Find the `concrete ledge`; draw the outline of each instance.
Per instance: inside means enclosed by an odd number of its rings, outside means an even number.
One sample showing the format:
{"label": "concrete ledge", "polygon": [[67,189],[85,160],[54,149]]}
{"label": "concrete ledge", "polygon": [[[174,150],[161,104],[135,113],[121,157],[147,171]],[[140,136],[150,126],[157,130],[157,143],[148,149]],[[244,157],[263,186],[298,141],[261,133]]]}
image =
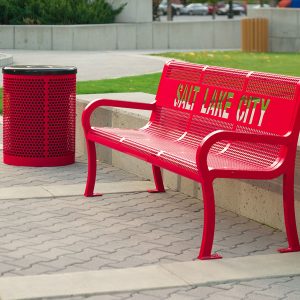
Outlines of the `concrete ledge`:
{"label": "concrete ledge", "polygon": [[[218,206],[281,230],[285,230],[284,225],[282,203],[282,178],[266,181],[250,180],[217,179],[214,184],[216,200]],[[104,126],[124,128],[139,128],[145,125],[150,115],[150,111],[140,111],[129,109],[120,109],[102,108],[97,110],[92,118],[92,123],[97,126]],[[155,97],[154,95],[139,93],[129,93],[125,94],[79,95],[77,102],[77,123],[76,150],[78,155],[86,158],[85,141],[80,121],[82,112],[84,108],[91,100],[100,98],[119,99],[151,103]],[[153,180],[151,165],[135,158],[99,145],[97,145],[97,151],[98,159],[115,166],[148,179]],[[165,170],[163,170],[163,174],[165,185],[174,190],[179,191],[194,197],[202,198],[202,194],[201,189],[198,183]],[[298,224],[298,228],[300,228],[300,148],[297,153],[295,185],[295,200]]]}
{"label": "concrete ledge", "polygon": [[0,67],[8,66],[9,65],[13,64],[13,56],[8,54],[2,53],[0,53]]}
{"label": "concrete ledge", "polygon": [[130,291],[131,292],[145,290],[166,288],[224,283],[237,280],[249,280],[275,277],[300,275],[300,253],[291,253],[289,254],[282,254],[251,256],[219,260],[183,262],[124,269],[115,269],[47,275],[8,277],[0,278],[0,295],[4,300],[21,299],[35,299],[55,297],[61,297],[98,294],[106,295]]}

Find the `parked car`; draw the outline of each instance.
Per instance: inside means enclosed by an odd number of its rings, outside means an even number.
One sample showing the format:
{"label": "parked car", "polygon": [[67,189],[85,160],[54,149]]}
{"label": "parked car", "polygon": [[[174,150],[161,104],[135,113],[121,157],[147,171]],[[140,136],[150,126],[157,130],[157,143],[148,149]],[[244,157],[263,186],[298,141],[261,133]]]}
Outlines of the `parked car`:
{"label": "parked car", "polygon": [[[246,14],[246,10],[245,6],[242,5],[238,3],[233,3],[232,6],[233,11],[234,15],[241,15]],[[225,6],[218,9],[216,13],[219,15],[227,15],[229,11],[229,4],[226,4]]]}
{"label": "parked car", "polygon": [[[167,13],[167,0],[164,0],[159,4],[158,11],[160,15],[166,15]],[[177,4],[173,3],[171,4],[173,13],[177,15],[180,15],[181,11],[181,10],[184,6],[181,4]]]}
{"label": "parked car", "polygon": [[200,3],[192,3],[182,8],[180,12],[182,13],[180,14],[195,15],[207,15],[208,13],[208,6]]}
{"label": "parked car", "polygon": [[[225,5],[225,3],[223,2],[219,2],[215,4],[215,11],[216,13],[219,9],[224,7]],[[214,7],[212,3],[209,3],[208,6],[208,14],[211,15],[213,14],[213,11]]]}
{"label": "parked car", "polygon": [[262,6],[259,4],[257,5],[250,6],[250,8],[254,9],[269,8],[270,8],[270,5],[268,4],[263,4],[263,6]]}

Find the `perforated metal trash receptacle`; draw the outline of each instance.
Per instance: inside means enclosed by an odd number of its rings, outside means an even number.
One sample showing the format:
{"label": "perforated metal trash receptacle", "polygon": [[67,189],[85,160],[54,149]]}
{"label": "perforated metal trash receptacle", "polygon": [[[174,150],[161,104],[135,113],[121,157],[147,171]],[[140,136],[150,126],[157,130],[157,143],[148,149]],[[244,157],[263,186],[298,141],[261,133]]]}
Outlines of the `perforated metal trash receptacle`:
{"label": "perforated metal trash receptacle", "polygon": [[76,77],[77,69],[73,67],[49,66],[12,66],[3,68],[3,161],[7,164],[23,166],[56,166],[74,163],[75,159],[75,128],[76,106]]}

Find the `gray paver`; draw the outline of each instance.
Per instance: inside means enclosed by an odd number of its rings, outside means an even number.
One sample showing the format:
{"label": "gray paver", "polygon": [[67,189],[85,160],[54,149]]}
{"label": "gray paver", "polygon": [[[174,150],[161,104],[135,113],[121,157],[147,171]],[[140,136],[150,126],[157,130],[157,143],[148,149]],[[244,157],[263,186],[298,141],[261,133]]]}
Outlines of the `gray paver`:
{"label": "gray paver", "polygon": [[247,296],[246,300],[277,300],[282,299],[281,297],[277,297],[265,295],[263,295],[259,293],[254,293],[252,294]]}
{"label": "gray paver", "polygon": [[[244,284],[247,285],[255,287],[265,288],[272,285],[273,284],[280,284],[287,285],[285,284],[289,282],[292,280],[288,277],[278,277],[280,278],[275,278],[261,279],[245,281]],[[300,277],[295,277],[295,280],[300,280]]]}
{"label": "gray paver", "polygon": [[295,277],[291,278],[286,279],[288,280],[283,280],[279,281],[279,280],[276,282],[273,281],[272,283],[277,283],[277,285],[281,285],[295,289],[299,294],[300,292],[300,277]]}
{"label": "gray paver", "polygon": [[185,290],[189,288],[165,288],[167,289],[163,289],[157,290],[158,289],[150,290],[143,291],[139,293],[136,294],[146,295],[149,295],[154,296],[160,299],[169,297],[169,296],[182,290]]}
{"label": "gray paver", "polygon": [[296,291],[293,291],[289,293],[282,299],[287,300],[296,300],[300,299],[300,293]]}
{"label": "gray paver", "polygon": [[[93,300],[120,300],[121,298],[119,296],[115,295],[96,295],[89,297],[88,297],[84,299]],[[82,300],[80,299],[79,299],[77,300]]]}
{"label": "gray paver", "polygon": [[188,295],[178,294],[174,294],[169,297],[165,299],[172,300],[195,300],[199,298],[192,296],[194,295]]}
{"label": "gray paver", "polygon": [[214,295],[222,291],[221,289],[209,286],[199,286],[201,287],[196,287],[177,292],[178,295],[182,295],[187,294],[194,297],[198,299],[205,299],[209,297],[210,295]]}
{"label": "gray paver", "polygon": [[252,287],[240,284],[241,285],[236,285],[234,286],[230,289],[218,293],[214,293],[213,296],[222,295],[229,297],[235,297],[241,299],[248,297],[246,296],[258,290],[261,290],[256,287]]}
{"label": "gray paver", "polygon": [[290,288],[285,286],[274,284],[271,285],[271,286],[263,290],[259,291],[259,294],[268,296],[275,297],[283,298],[290,290]]}
{"label": "gray paver", "polygon": [[151,295],[141,294],[130,294],[127,298],[125,295],[123,299],[125,300],[129,299],[127,300],[143,300],[141,299],[146,300],[157,300],[160,298]]}

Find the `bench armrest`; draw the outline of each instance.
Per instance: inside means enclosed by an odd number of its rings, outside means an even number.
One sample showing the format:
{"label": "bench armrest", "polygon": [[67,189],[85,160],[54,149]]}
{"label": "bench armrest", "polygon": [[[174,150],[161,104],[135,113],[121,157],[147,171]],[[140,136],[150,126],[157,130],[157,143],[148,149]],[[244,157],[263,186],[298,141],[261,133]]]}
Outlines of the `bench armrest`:
{"label": "bench armrest", "polygon": [[291,139],[291,134],[290,132],[283,136],[278,136],[262,134],[247,133],[231,131],[221,130],[216,130],[205,137],[202,141],[197,150],[196,159],[198,168],[202,171],[208,171],[207,158],[209,152],[212,146],[218,142],[223,140],[234,141],[238,141],[250,143],[258,143],[278,145],[286,145],[286,146],[290,143]]}
{"label": "bench armrest", "polygon": [[90,122],[90,118],[95,109],[102,106],[111,107],[126,108],[144,110],[153,110],[156,102],[150,103],[135,102],[119,100],[105,99],[98,99],[91,102],[91,103],[87,105],[82,114],[82,125],[85,131],[88,131],[91,127]]}

